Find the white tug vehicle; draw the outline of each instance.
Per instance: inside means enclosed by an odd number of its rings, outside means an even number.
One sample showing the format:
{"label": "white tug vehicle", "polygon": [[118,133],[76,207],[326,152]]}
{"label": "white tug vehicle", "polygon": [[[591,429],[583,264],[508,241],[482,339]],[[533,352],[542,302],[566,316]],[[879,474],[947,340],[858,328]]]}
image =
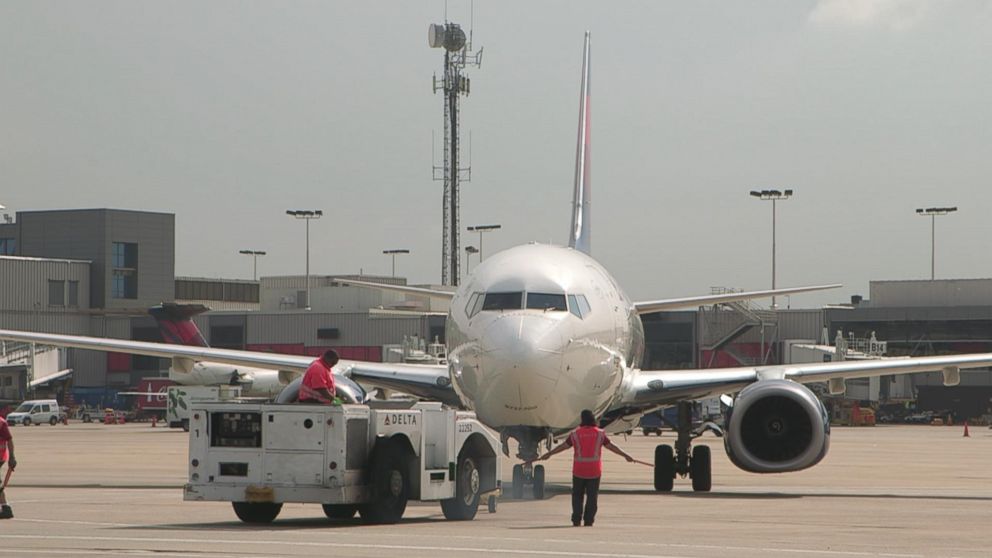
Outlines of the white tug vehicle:
{"label": "white tug vehicle", "polygon": [[284,503],[320,503],[327,518],[348,519],[357,513],[367,523],[394,523],[400,520],[409,500],[439,501],[448,520],[473,520],[481,499],[486,496],[490,513],[495,511],[495,496],[500,487],[499,440],[475,418],[474,413],[454,410],[432,402],[377,402],[366,405],[321,405],[230,402],[194,403],[190,417],[189,476],[183,495],[187,501],[231,501],[237,516],[247,523],[269,523],[277,517]]}

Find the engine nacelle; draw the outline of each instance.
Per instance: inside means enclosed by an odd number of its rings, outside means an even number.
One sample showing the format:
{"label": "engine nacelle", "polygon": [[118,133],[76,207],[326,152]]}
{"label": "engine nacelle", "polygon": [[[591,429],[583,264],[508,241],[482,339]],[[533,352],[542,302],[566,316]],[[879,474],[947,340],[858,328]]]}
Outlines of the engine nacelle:
{"label": "engine nacelle", "polygon": [[802,470],[820,462],[828,451],[830,427],[826,410],[821,401],[804,385],[788,380],[765,380],[754,383],[741,391],[726,416],[725,449],[732,462],[745,471],[757,473],[778,473]]}

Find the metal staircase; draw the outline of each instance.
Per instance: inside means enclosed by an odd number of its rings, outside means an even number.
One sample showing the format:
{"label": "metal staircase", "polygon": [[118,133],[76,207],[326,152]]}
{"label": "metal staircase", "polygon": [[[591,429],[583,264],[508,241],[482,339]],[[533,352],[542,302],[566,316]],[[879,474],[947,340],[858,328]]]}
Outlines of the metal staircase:
{"label": "metal staircase", "polygon": [[[758,364],[761,359],[741,355],[731,349],[728,345],[753,328],[778,329],[778,316],[776,312],[761,308],[751,301],[745,300],[706,307],[702,307],[700,313],[700,349],[714,351],[723,350],[727,352],[743,365]],[[727,294],[741,291],[720,287],[712,287],[711,294]]]}

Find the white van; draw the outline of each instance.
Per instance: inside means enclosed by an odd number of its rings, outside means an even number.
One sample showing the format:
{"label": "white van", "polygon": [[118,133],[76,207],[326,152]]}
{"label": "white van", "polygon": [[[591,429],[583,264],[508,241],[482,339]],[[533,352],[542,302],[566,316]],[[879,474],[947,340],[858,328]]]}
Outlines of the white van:
{"label": "white van", "polygon": [[62,417],[60,408],[58,402],[52,398],[45,400],[33,400],[25,401],[12,412],[7,415],[6,419],[9,425],[14,425],[19,424],[26,425],[47,423],[54,425],[58,423]]}

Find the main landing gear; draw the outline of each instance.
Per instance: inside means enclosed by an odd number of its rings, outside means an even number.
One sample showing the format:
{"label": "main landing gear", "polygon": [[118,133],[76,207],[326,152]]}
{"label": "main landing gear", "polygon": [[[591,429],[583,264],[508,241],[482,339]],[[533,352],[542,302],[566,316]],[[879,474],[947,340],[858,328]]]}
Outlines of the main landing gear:
{"label": "main landing gear", "polygon": [[679,402],[678,410],[677,438],[674,449],[668,444],[657,445],[655,452],[654,486],[656,491],[667,492],[672,490],[676,474],[684,479],[687,475],[691,478],[693,491],[707,492],[712,489],[710,447],[702,445],[691,448],[691,441],[710,429],[718,436],[723,436],[722,430],[713,423],[705,423],[696,430],[692,429],[692,404],[688,402]]}

